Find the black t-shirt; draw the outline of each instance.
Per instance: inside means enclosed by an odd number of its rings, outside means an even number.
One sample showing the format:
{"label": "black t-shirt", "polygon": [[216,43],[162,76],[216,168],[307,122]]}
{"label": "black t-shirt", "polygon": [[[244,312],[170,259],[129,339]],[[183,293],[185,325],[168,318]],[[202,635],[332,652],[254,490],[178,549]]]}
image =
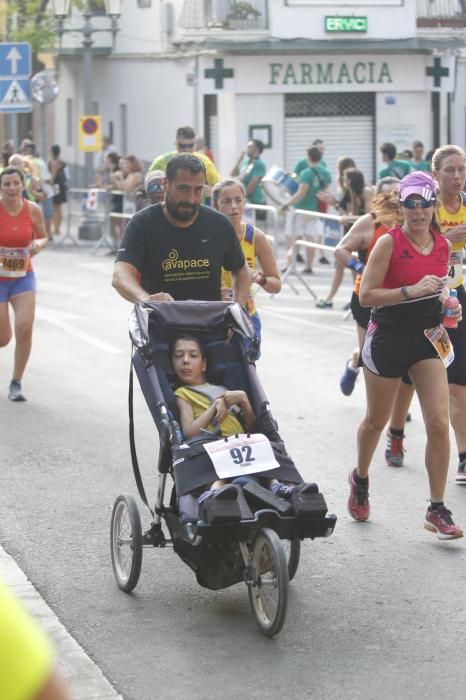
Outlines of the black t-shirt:
{"label": "black t-shirt", "polygon": [[244,265],[245,259],[233,227],[226,217],[216,211],[201,205],[197,218],[188,228],[178,227],[170,223],[166,218],[161,203],[148,207],[135,214],[126,227],[123,239],[116,257],[116,262],[126,262],[137,268],[141,275],[141,285],[147,293],[169,292],[175,300],[221,300],[221,268],[231,271],[236,271]]}

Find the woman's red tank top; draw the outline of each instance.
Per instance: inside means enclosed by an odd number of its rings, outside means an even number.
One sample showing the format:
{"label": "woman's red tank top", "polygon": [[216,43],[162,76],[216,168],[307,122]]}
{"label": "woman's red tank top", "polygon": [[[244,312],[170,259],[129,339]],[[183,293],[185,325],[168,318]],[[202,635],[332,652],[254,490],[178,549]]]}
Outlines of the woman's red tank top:
{"label": "woman's red tank top", "polygon": [[423,255],[415,249],[409,239],[399,226],[389,231],[393,241],[393,250],[389,268],[382,287],[392,289],[415,284],[426,275],[435,275],[442,278],[448,274],[448,264],[449,252],[447,240],[440,234],[431,231],[435,242],[432,251],[427,255]]}
{"label": "woman's red tank top", "polygon": [[[18,215],[14,216],[10,215],[5,209],[0,201],[0,247],[15,248],[25,248],[29,246],[34,236],[34,226],[30,215],[28,202],[23,200],[23,205]],[[32,271],[32,264],[30,259],[27,272]],[[9,278],[0,278],[1,279],[11,279]]]}

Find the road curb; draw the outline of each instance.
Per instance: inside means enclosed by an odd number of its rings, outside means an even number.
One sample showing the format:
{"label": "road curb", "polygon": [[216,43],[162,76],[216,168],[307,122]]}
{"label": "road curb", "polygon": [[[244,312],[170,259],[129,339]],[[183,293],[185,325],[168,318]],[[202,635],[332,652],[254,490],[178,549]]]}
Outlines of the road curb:
{"label": "road curb", "polygon": [[55,644],[59,671],[68,684],[73,700],[123,700],[122,696],[117,693],[98,667],[88,656],[79,644],[68,632],[11,556],[0,546],[0,577],[8,586],[29,612],[36,618]]}

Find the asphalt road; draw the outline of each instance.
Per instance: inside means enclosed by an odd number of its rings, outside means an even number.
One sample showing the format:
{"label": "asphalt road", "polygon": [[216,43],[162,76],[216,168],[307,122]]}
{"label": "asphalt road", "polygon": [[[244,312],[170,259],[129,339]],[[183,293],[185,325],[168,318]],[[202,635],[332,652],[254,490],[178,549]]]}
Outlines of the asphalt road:
{"label": "asphalt road", "polygon": [[[259,373],[289,451],[307,480],[316,480],[339,521],[331,539],[305,542],[298,574],[290,586],[288,615],[283,632],[271,641],[259,634],[251,614],[244,584],[214,593],[198,586],[191,571],[169,550],[145,550],[141,578],[134,595],[124,595],[114,583],[109,554],[110,515],[114,498],[121,493],[136,494],[129,457],[126,401],[130,351],[126,325],[130,307],[110,287],[112,258],[65,249],[47,251],[36,259],[39,287],[33,352],[25,380],[26,404],[11,404],[6,397],[12,362],[12,347],[0,351],[0,405],[1,459],[0,482],[0,542],[16,560],[56,614],[125,699],[138,700],[193,698],[254,698],[377,699],[464,698],[465,540],[444,544],[422,528],[428,490],[423,464],[424,432],[417,402],[407,431],[405,467],[398,470],[385,467],[381,443],[371,473],[372,520],[356,524],[346,513],[347,475],[355,460],[355,432],[364,409],[364,387],[361,377],[351,398],[341,396],[337,382],[356,337],[351,319],[343,321],[341,307],[349,296],[349,278],[340,292],[334,310],[317,310],[307,292],[295,296],[288,286],[275,299],[261,298],[264,331]],[[155,496],[156,430],[139,394],[136,403],[137,442],[148,492]],[[447,500],[458,522],[466,526],[466,489],[454,484],[456,454],[453,448]],[[330,270],[319,265],[311,283],[319,296],[328,288]]]}

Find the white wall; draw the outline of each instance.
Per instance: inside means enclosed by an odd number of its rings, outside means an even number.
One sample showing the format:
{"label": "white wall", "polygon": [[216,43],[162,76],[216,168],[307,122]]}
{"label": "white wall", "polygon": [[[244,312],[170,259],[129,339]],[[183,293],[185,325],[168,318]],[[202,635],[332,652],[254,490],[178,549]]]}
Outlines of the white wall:
{"label": "white wall", "polygon": [[[431,116],[430,93],[422,92],[399,92],[395,93],[376,93],[376,146],[377,150],[376,165],[376,172],[382,167],[382,161],[379,149],[382,142],[391,142],[395,144],[399,152],[407,148],[411,149],[413,140],[422,140],[426,152],[431,149]],[[386,96],[395,98],[396,104],[386,104]]]}
{"label": "white wall", "polygon": [[[194,88],[186,86],[186,74],[193,72],[193,60],[189,59],[169,62],[165,60],[123,60],[115,58],[93,60],[93,95],[98,104],[103,123],[103,134],[108,134],[108,121],[113,120],[115,145],[120,148],[121,139],[120,104],[127,104],[128,136],[128,153],[149,162],[157,155],[174,149],[175,131],[178,126],[194,123]],[[60,94],[55,104],[57,135],[55,142],[62,146],[62,157],[68,162],[84,162],[77,148],[78,133],[77,118],[82,112],[82,91],[74,92],[73,85],[82,85],[82,63],[78,60],[62,60],[60,64]],[[73,98],[75,126],[73,134],[73,147],[66,146],[66,98]]]}
{"label": "white wall", "polygon": [[[236,96],[236,125],[235,138],[238,151],[244,150],[249,139],[249,125],[272,125],[272,149],[264,149],[261,157],[266,163],[268,169],[275,164],[284,164],[284,95],[249,95],[241,94]],[[238,152],[235,155],[235,161],[238,156]]]}
{"label": "white wall", "polygon": [[451,137],[452,143],[457,144],[464,148],[466,145],[466,55],[457,61],[456,86],[455,92],[452,96],[451,111],[452,120],[451,129]]}

